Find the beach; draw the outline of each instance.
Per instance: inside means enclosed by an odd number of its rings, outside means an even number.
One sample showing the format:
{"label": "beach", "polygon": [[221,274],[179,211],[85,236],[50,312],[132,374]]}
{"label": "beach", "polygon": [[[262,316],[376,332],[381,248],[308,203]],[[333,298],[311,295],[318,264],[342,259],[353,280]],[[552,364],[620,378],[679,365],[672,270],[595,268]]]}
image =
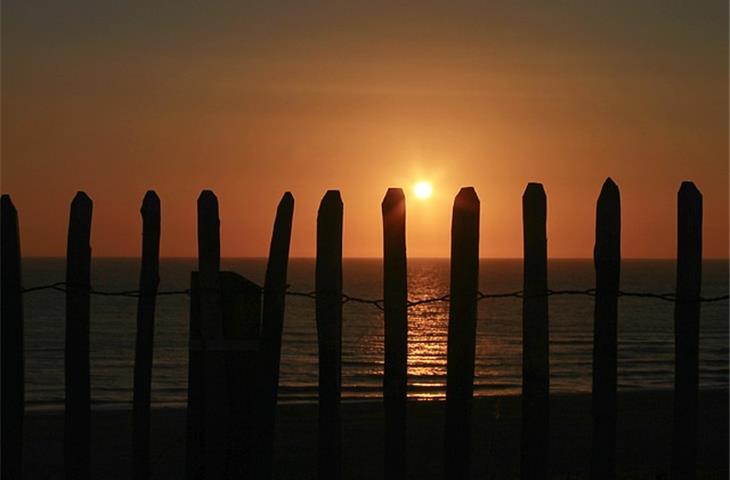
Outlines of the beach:
{"label": "beach", "polygon": [[[626,392],[619,394],[617,437],[617,466],[619,478],[667,478],[670,464],[672,424],[672,391]],[[520,396],[502,396],[475,398],[472,419],[472,478],[519,479],[520,451]],[[591,437],[590,394],[565,394],[551,396],[550,478],[588,478]],[[342,409],[343,452],[343,477],[349,479],[383,478],[383,407],[380,401],[343,402]],[[317,439],[317,403],[280,404],[278,408],[274,460],[274,474],[277,479],[316,479]],[[92,412],[92,479],[128,479],[131,474],[131,410],[104,408]],[[445,402],[441,401],[410,401],[408,407],[408,478],[442,479],[442,450]],[[25,473],[27,479],[63,479],[63,410],[29,411],[25,419]],[[728,390],[700,391],[698,449],[699,478],[728,479]],[[184,479],[186,409],[181,407],[157,407],[152,411],[152,479]]]}

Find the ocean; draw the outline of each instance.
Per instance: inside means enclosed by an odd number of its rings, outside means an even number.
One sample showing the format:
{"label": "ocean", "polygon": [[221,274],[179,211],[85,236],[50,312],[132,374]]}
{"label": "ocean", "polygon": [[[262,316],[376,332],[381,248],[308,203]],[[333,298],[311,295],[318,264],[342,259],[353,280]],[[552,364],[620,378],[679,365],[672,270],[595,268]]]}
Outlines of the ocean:
{"label": "ocean", "polygon": [[[618,386],[620,391],[673,389],[673,304],[655,299],[622,297],[619,301],[618,348]],[[136,316],[136,298],[92,296],[90,333],[92,401],[95,407],[131,406]],[[25,293],[26,403],[32,409],[59,408],[64,401],[64,370],[65,294],[47,290]],[[521,386],[521,300],[516,298],[482,299],[478,310],[475,376],[475,394],[479,396],[520,394]],[[582,296],[554,296],[549,299],[551,393],[590,392],[593,321],[593,298]],[[383,313],[372,305],[346,303],[343,309],[343,399],[348,400],[378,399],[381,395],[383,360]],[[189,314],[188,296],[158,296],[154,345],[152,400],[154,405],[182,405],[186,404]],[[409,397],[421,400],[443,398],[445,389],[448,304],[434,302],[409,309],[409,346],[408,367]],[[317,342],[313,299],[287,296],[281,363],[280,402],[314,402],[317,398]],[[703,304],[700,328],[700,385],[701,389],[728,388],[728,301]],[[676,266],[674,260],[626,260],[622,264],[621,287],[624,291],[673,292]],[[449,259],[409,259],[409,298],[415,300],[448,294]],[[99,258],[92,261],[92,284],[96,290],[137,290],[139,259]],[[382,261],[378,259],[344,259],[344,292],[356,297],[382,298]],[[483,259],[480,265],[480,289],[488,294],[521,290],[523,262],[519,259]],[[592,260],[550,260],[549,285],[551,289],[585,289],[595,286]],[[31,287],[65,280],[64,258],[28,258],[23,263],[24,287]],[[160,290],[189,289],[190,272],[196,269],[196,259],[162,259],[160,269]],[[728,294],[728,261],[711,259],[703,264],[703,296]],[[291,259],[288,279],[293,291],[313,291],[314,259]],[[262,285],[266,259],[223,258],[222,269],[239,273]]]}

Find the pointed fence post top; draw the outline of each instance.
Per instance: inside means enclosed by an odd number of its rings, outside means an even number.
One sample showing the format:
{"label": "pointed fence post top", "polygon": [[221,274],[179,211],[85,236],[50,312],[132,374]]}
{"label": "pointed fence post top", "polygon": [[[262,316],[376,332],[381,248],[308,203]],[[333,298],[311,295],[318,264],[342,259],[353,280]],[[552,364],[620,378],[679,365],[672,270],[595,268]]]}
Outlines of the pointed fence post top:
{"label": "pointed fence post top", "polygon": [[692,181],[683,181],[680,186],[678,193],[678,198],[695,198],[702,199],[702,195],[700,191]]}
{"label": "pointed fence post top", "polygon": [[319,212],[321,212],[326,209],[333,208],[342,208],[343,203],[342,200],[341,195],[339,190],[328,190],[323,197],[320,203]]}
{"label": "pointed fence post top", "polygon": [[610,177],[608,177],[601,188],[601,192],[598,196],[597,213],[600,217],[601,214],[607,215],[611,212],[616,212],[620,213],[621,203],[621,194],[618,187]]}
{"label": "pointed fence post top", "polygon": [[529,182],[522,196],[523,203],[524,215],[528,210],[534,215],[538,215],[541,219],[547,216],[547,205],[546,194],[543,185],[540,183]]}
{"label": "pointed fence post top", "polygon": [[618,187],[609,176],[603,184],[596,206],[595,240],[594,251],[594,267],[601,272],[597,281],[600,285],[600,289],[607,289],[614,293],[618,289],[620,273],[621,249],[621,216],[620,193]]}
{"label": "pointed fence post top", "polygon": [[526,187],[523,194],[523,199],[532,198],[538,198],[546,196],[544,188],[542,183],[533,182],[529,182]]}
{"label": "pointed fence post top", "polygon": [[[619,188],[609,176],[604,182],[598,198],[596,214],[597,214],[597,228],[604,226],[611,229],[620,228],[620,193]],[[616,222],[618,222],[618,227],[615,226]]]}
{"label": "pointed fence post top", "polygon": [[218,206],[218,200],[215,194],[210,190],[203,190],[200,195],[197,202],[198,214],[198,254],[199,270],[204,278],[200,281],[204,283],[217,284],[217,273],[220,269],[220,224]]}
{"label": "pointed fence post top", "polygon": [[292,209],[295,201],[294,197],[292,193],[287,191],[283,194],[281,199],[278,205],[278,210]]}
{"label": "pointed fence post top", "polygon": [[618,198],[620,194],[618,185],[615,183],[611,177],[607,177],[602,186],[600,195],[599,196],[599,200],[603,198],[606,199]]}
{"label": "pointed fence post top", "polygon": [[160,207],[160,200],[158,196],[154,190],[148,190],[144,196],[140,212],[142,216],[153,215],[155,214],[159,215]]}
{"label": "pointed fence post top", "polygon": [[480,204],[480,200],[473,186],[468,187],[462,187],[456,196],[454,200],[454,210],[473,210],[478,209]]}
{"label": "pointed fence post top", "polygon": [[198,198],[197,203],[199,209],[214,210],[217,215],[218,207],[218,198],[212,190],[202,190]]}
{"label": "pointed fence post top", "polygon": [[0,201],[2,205],[2,211],[3,215],[13,213],[17,213],[16,209],[13,203],[9,194],[2,194]]}
{"label": "pointed fence post top", "polygon": [[318,224],[323,226],[328,225],[332,227],[337,227],[341,232],[342,226],[343,204],[339,190],[328,190],[321,200],[318,210],[317,217]]}
{"label": "pointed fence post top", "polygon": [[80,241],[79,245],[84,244],[88,246],[91,228],[91,221],[93,205],[92,201],[85,192],[79,190],[72,201],[69,216],[68,243],[68,248]]}
{"label": "pointed fence post top", "polygon": [[381,204],[383,210],[389,210],[401,204],[405,204],[405,196],[404,192],[402,188],[394,187],[388,188],[384,197]]}
{"label": "pointed fence post top", "polygon": [[73,211],[84,212],[91,212],[92,207],[93,203],[89,196],[83,191],[78,191],[72,200],[71,207]]}

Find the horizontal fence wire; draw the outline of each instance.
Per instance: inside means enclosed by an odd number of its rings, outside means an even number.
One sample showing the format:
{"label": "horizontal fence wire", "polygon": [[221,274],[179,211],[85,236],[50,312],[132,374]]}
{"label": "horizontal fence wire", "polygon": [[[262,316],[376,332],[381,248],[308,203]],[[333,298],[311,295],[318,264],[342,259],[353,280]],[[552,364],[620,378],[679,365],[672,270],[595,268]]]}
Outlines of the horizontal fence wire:
{"label": "horizontal fence wire", "polygon": [[[620,290],[615,294],[619,297],[629,297],[659,300],[669,302],[679,302],[675,293],[636,292]],[[136,298],[146,294],[139,290],[129,290],[113,291],[79,288],[79,291],[99,296]],[[557,290],[547,290],[545,294],[532,296],[530,298],[560,296],[579,296],[596,297],[596,288],[589,289]],[[358,297],[342,293],[341,298],[343,304],[354,303],[370,305],[382,311],[384,310],[384,300]],[[65,282],[57,282],[52,284],[29,287],[22,290],[24,294],[47,290],[65,293],[74,289]],[[527,297],[522,290],[509,292],[493,293],[477,292],[476,300],[511,298],[523,299]],[[443,302],[447,304],[450,300],[450,294],[414,300],[409,300],[407,304],[408,308],[429,304]],[[328,296],[332,294],[324,292],[320,294],[315,291],[308,292],[289,290],[288,286],[284,293],[288,296],[316,299],[320,296]],[[730,294],[711,297],[700,297],[683,301],[711,303],[730,300]],[[183,295],[188,296],[192,294],[192,289],[182,289],[180,290],[164,290],[155,292],[155,296],[170,296]],[[260,293],[267,293],[263,288]]]}

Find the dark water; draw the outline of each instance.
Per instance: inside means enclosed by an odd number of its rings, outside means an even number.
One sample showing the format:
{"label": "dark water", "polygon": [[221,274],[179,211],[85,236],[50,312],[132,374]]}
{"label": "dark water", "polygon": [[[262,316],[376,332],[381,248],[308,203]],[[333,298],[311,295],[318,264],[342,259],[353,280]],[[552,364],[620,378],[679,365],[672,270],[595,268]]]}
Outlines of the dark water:
{"label": "dark water", "polygon": [[[673,304],[650,299],[620,298],[619,310],[619,388],[623,390],[671,389],[673,384]],[[135,331],[136,298],[93,296],[92,301],[91,340],[92,400],[98,405],[131,403]],[[27,402],[36,407],[51,407],[63,403],[64,294],[44,290],[26,294]],[[513,298],[481,300],[479,308],[475,388],[477,395],[519,394],[521,382],[521,300]],[[550,298],[550,340],[551,390],[557,392],[590,392],[593,300],[588,297],[556,296]],[[372,306],[348,303],[344,307],[343,336],[343,393],[345,398],[372,398],[380,396],[383,353],[383,314]],[[156,323],[152,401],[158,404],[185,403],[187,383],[188,296],[159,297]],[[409,396],[421,398],[438,398],[444,396],[447,317],[447,304],[437,303],[411,308],[409,320]],[[316,399],[317,374],[317,350],[313,299],[288,297],[284,333],[281,371],[282,401],[312,401]],[[719,302],[702,306],[700,337],[700,376],[702,388],[728,388],[728,302]],[[627,260],[622,265],[622,290],[670,292],[674,289],[674,262],[661,260]],[[408,262],[410,299],[419,299],[448,293],[449,261],[444,259],[415,259]],[[349,259],[344,262],[344,291],[353,296],[382,298],[381,260]],[[92,283],[97,290],[135,290],[139,268],[137,259],[95,259],[92,271]],[[480,290],[493,293],[521,290],[522,260],[481,260]],[[595,284],[591,260],[552,260],[548,269],[551,289],[585,289]],[[64,259],[27,259],[24,264],[24,285],[28,287],[64,280]],[[165,259],[161,265],[161,290],[188,288],[190,270],[196,269],[195,259]],[[704,265],[703,296],[723,295],[728,292],[728,261],[707,261]],[[313,290],[314,260],[295,259],[290,262],[289,282],[293,290]],[[263,259],[223,259],[223,266],[261,284],[266,264]]]}

